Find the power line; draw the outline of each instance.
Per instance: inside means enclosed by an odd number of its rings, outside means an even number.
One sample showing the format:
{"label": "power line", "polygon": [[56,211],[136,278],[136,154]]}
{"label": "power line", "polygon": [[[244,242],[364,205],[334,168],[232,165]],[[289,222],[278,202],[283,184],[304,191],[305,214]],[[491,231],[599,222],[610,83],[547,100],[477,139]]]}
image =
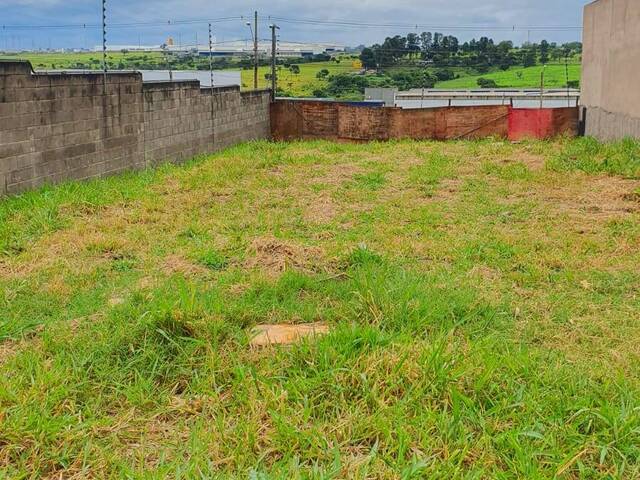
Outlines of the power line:
{"label": "power line", "polygon": [[[199,24],[206,25],[209,23],[220,23],[239,20],[243,20],[244,16],[235,16],[231,17],[224,17],[208,19],[174,20],[143,22],[119,23],[111,23],[108,28],[123,28],[147,26],[162,26]],[[52,24],[30,25],[1,25],[2,30],[15,29],[50,29],[89,28],[101,28],[100,24],[79,23],[75,24]]]}
{"label": "power line", "polygon": [[571,30],[581,30],[582,26],[562,25],[491,25],[487,24],[467,25],[447,25],[410,23],[374,23],[359,21],[336,21],[294,18],[275,16],[269,16],[264,19],[275,20],[285,23],[325,26],[354,27],[357,28],[401,28],[414,29],[419,28],[452,30],[500,30],[504,31],[527,30],[537,31],[544,30],[554,31]]}
{"label": "power line", "polygon": [[[412,30],[419,28],[451,30],[467,30],[476,31],[481,30],[512,31],[517,30],[546,31],[581,30],[582,26],[570,25],[531,25],[475,24],[464,25],[456,24],[429,24],[392,22],[388,23],[376,23],[360,21],[336,21],[283,17],[270,15],[259,17],[263,20],[276,20],[286,23],[323,26],[331,26],[365,28],[404,28]],[[228,17],[189,19],[172,19],[143,22],[110,23],[110,28],[121,28],[147,26],[182,25],[217,23],[241,20],[248,18],[243,15],[227,16]],[[17,24],[1,25],[1,29],[43,29],[48,28],[57,29],[80,28],[98,28],[102,25],[87,23],[76,23],[74,24],[57,24],[21,25]]]}

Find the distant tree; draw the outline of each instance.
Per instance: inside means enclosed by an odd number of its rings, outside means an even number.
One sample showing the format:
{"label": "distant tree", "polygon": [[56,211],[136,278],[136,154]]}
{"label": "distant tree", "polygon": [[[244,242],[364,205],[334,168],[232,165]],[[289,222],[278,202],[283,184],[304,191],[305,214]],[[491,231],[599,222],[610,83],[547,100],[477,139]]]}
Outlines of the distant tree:
{"label": "distant tree", "polygon": [[576,54],[581,54],[582,52],[582,43],[580,42],[570,42],[562,45],[562,47],[563,51],[567,53],[567,55]]}
{"label": "distant tree", "polygon": [[316,78],[320,79],[324,79],[328,77],[330,73],[328,69],[322,69],[316,74]]}
{"label": "distant tree", "polygon": [[413,33],[408,33],[406,39],[406,44],[409,55],[411,57],[416,53],[420,52],[420,38],[417,34]]}
{"label": "distant tree", "polygon": [[479,87],[484,88],[497,88],[498,86],[494,79],[481,78],[483,77],[479,78],[478,77],[477,83]]}
{"label": "distant tree", "polygon": [[528,47],[530,48],[523,49],[522,64],[525,68],[535,66],[536,64],[536,53],[534,48],[532,47]]}
{"label": "distant tree", "polygon": [[289,68],[292,74],[300,74],[300,69],[299,65],[294,64],[289,67],[291,68]]}
{"label": "distant tree", "polygon": [[407,38],[399,35],[392,37],[387,37],[382,45],[376,49],[376,46],[372,47],[373,48],[377,58],[377,62],[380,67],[390,67],[396,65],[399,61],[399,60],[407,55]]}
{"label": "distant tree", "polygon": [[433,36],[431,32],[423,32],[420,36],[420,44],[422,52],[423,59],[429,59],[429,54],[432,48],[433,44]]}
{"label": "distant tree", "polygon": [[367,69],[372,69],[377,68],[377,64],[375,52],[372,48],[364,48],[361,53],[359,58],[362,63],[363,67]]}
{"label": "distant tree", "polygon": [[455,78],[454,72],[448,69],[440,69],[435,72],[435,77],[436,77],[438,81],[444,81],[451,80]]}
{"label": "distant tree", "polygon": [[327,96],[339,97],[341,96],[358,95],[364,93],[364,89],[370,85],[367,77],[343,73],[329,77],[329,84],[324,91]]}
{"label": "distant tree", "polygon": [[448,46],[451,53],[456,53],[458,52],[460,47],[458,38],[454,36],[448,36],[447,39]]}
{"label": "distant tree", "polygon": [[544,64],[548,63],[549,59],[549,44],[546,40],[542,40],[539,47],[540,53],[540,61],[543,65]]}
{"label": "distant tree", "polygon": [[437,78],[426,70],[413,71],[402,71],[391,74],[391,78],[388,86],[394,86],[401,90],[408,90],[414,88],[434,88]]}

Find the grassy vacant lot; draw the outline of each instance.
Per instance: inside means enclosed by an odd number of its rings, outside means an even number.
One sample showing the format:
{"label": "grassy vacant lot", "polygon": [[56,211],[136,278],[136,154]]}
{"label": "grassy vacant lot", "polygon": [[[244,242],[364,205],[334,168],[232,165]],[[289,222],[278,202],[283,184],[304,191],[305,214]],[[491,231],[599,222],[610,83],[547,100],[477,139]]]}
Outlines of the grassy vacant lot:
{"label": "grassy vacant lot", "polygon": [[[326,87],[327,83],[327,79],[317,79],[318,72],[325,69],[329,71],[331,75],[358,71],[352,59],[344,57],[339,64],[333,61],[298,64],[300,70],[300,74],[295,74],[285,67],[281,65],[278,70],[278,87],[286,92],[289,96],[298,97],[312,97],[315,89]],[[259,88],[271,88],[270,80],[266,79],[265,75],[271,72],[271,67],[259,67]],[[242,85],[244,89],[253,88],[253,70],[242,70]]]}
{"label": "grassy vacant lot", "polygon": [[[35,70],[68,69],[77,68],[76,64],[81,63],[87,65],[91,64],[96,69],[102,69],[102,52],[55,53],[44,53],[36,52],[30,53],[26,53],[12,54],[0,53],[0,59],[17,60],[29,60]],[[125,54],[118,52],[108,52],[108,62],[112,64],[129,59],[127,58],[145,55],[156,64],[157,69],[167,68],[164,64],[163,55],[158,52],[143,52],[145,53],[132,52]]]}
{"label": "grassy vacant lot", "polygon": [[[601,146],[592,140],[563,140],[514,144],[498,140],[443,143],[423,142],[353,145],[327,143],[247,144],[185,164],[81,184],[72,183],[0,201],[0,477],[13,478],[495,478],[635,479],[640,477],[640,181],[640,145],[632,142]],[[247,329],[259,323],[329,322],[331,335],[289,347],[249,349]]]}
{"label": "grassy vacant lot", "polygon": [[[457,79],[438,83],[435,87],[444,89],[453,88],[478,88],[478,78],[494,79],[499,87],[512,88],[540,88],[542,66],[536,66],[527,68],[521,67],[510,68],[508,71],[499,71],[476,76],[462,76]],[[545,67],[545,88],[561,88],[566,86],[566,70],[564,65],[549,65]],[[569,81],[579,81],[581,77],[581,64],[569,64]]]}

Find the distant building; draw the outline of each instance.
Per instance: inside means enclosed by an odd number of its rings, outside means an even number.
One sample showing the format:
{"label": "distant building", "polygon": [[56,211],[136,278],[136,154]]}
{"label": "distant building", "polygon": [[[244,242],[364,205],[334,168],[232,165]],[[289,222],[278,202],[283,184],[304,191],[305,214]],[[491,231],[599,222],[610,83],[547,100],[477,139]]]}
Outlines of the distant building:
{"label": "distant building", "polygon": [[[132,52],[159,52],[164,50],[163,45],[107,45],[107,52],[119,52],[123,51]],[[98,53],[102,52],[102,46],[95,46],[93,49],[94,52]]]}
{"label": "distant building", "polygon": [[[277,53],[279,57],[301,58],[321,54],[333,55],[345,51],[345,46],[329,44],[278,42]],[[174,40],[169,38],[166,44],[160,45],[107,45],[107,50],[113,52],[127,51],[134,52],[140,52],[145,51],[149,52],[160,51],[175,53],[196,53],[201,56],[209,57],[209,44],[196,46],[175,44]],[[210,55],[217,57],[227,57],[250,56],[254,54],[253,42],[249,41],[219,42],[215,41]],[[258,51],[261,56],[271,56],[271,42],[259,42]],[[95,46],[94,51],[101,52],[103,46]]]}
{"label": "distant building", "polygon": [[[321,54],[326,54],[331,55],[344,52],[345,48],[344,46],[328,44],[278,42],[277,49],[277,53],[279,57],[303,58]],[[215,45],[212,50],[212,55],[219,57],[248,56],[253,55],[254,51],[253,43],[249,41],[243,42],[237,42],[219,43]],[[271,56],[271,42],[259,42],[258,47],[259,56]],[[209,51],[208,46],[199,46],[198,51],[201,56],[209,56]]]}
{"label": "distant building", "polygon": [[459,90],[431,89],[414,89],[400,92],[393,88],[365,88],[365,101],[383,101],[386,106],[393,106],[408,109],[444,107],[491,105],[511,105],[517,108],[540,108],[541,103],[544,108],[577,107],[581,91],[573,89],[546,89],[541,93],[539,89],[481,89]]}
{"label": "distant building", "polygon": [[603,140],[622,138],[628,136],[640,138],[640,0],[596,0],[585,7],[584,14],[582,85],[582,104],[585,108],[585,133]]}

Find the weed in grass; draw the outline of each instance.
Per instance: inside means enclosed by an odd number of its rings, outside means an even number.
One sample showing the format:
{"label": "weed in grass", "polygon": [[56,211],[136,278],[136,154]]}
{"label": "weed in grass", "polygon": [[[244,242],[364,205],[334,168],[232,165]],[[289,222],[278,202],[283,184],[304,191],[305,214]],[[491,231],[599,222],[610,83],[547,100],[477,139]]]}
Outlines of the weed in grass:
{"label": "weed in grass", "polygon": [[228,259],[220,253],[214,250],[204,251],[198,255],[198,259],[199,263],[210,269],[215,271],[224,270],[228,265]]}
{"label": "weed in grass", "polygon": [[382,188],[386,182],[385,175],[380,172],[373,172],[365,174],[358,174],[354,176],[355,184],[360,188],[376,191]]}

